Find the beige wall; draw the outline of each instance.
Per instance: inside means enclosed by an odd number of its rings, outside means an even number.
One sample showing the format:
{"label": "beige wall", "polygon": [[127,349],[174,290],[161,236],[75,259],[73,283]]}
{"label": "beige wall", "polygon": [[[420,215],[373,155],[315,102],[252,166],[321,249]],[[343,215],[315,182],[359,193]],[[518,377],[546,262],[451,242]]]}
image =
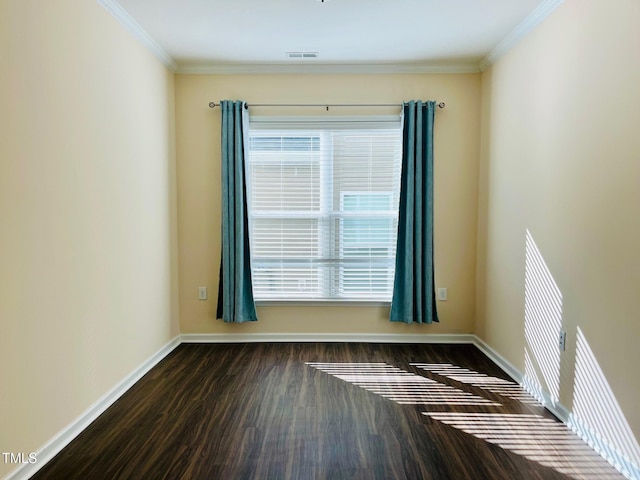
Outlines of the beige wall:
{"label": "beige wall", "polygon": [[[482,76],[482,124],[478,261],[478,334],[522,371],[531,369],[547,388],[559,379],[559,401],[575,412],[579,387],[572,381],[581,368],[576,346],[579,328],[637,438],[640,434],[640,410],[638,406],[640,350],[637,343],[640,336],[640,211],[640,88],[640,3],[635,0],[618,0],[613,4],[596,0],[567,0],[546,20]],[[559,356],[555,336],[539,330],[539,345],[525,334],[525,268],[525,237],[528,230],[561,294],[561,327],[567,331],[567,350]],[[548,290],[532,301],[549,320],[548,306],[556,305]],[[610,409],[599,401],[596,384],[587,386],[594,397],[596,416],[610,416]],[[533,366],[525,366],[525,353],[534,356]],[[544,363],[559,362],[543,374]],[[595,366],[589,376],[598,377]]]}
{"label": "beige wall", "polygon": [[[174,76],[95,1],[77,0],[0,0],[0,388],[0,452],[31,452],[38,449],[178,333],[176,285],[176,237],[171,230],[176,217],[175,207],[173,117]],[[0,461],[0,478],[13,468]]]}
{"label": "beige wall", "polygon": [[[176,75],[176,137],[178,168],[180,299],[181,332],[189,333],[468,333],[473,331],[475,292],[476,211],[479,132],[480,75],[476,74],[451,75]],[[437,111],[435,134],[435,219],[436,279],[438,285],[448,287],[449,300],[438,304],[441,323],[428,326],[393,324],[388,321],[388,307],[337,306],[325,307],[302,306],[258,307],[259,322],[247,324],[226,324],[215,319],[220,247],[220,111],[208,108],[208,102],[223,99],[241,99],[251,103],[395,103],[411,99],[436,99],[447,103],[446,109]],[[253,114],[316,115],[328,114],[322,108],[294,110],[255,108]],[[197,301],[197,286],[209,286],[209,301]],[[333,110],[328,115],[364,113],[356,110]],[[366,113],[388,114],[397,113],[399,109],[376,111],[367,108]]]}

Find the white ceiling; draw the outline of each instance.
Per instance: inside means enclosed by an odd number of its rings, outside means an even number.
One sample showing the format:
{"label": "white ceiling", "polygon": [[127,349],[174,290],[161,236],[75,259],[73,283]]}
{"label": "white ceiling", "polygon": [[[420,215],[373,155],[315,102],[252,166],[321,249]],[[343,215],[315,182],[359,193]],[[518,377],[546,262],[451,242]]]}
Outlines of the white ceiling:
{"label": "white ceiling", "polygon": [[[479,65],[507,39],[537,22],[562,0],[327,0],[183,0],[116,0],[97,0],[125,10],[120,12],[149,35],[160,51],[164,50],[181,69],[221,65],[312,64],[354,65],[363,64],[415,65],[462,68]],[[318,58],[301,60],[288,59],[285,52],[318,52]]]}

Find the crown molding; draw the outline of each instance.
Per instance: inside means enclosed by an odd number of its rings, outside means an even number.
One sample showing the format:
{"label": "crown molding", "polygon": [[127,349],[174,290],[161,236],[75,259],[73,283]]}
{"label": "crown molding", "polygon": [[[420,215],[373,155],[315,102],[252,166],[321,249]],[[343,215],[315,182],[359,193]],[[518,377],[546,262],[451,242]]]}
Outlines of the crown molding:
{"label": "crown molding", "polygon": [[114,17],[167,67],[172,71],[175,72],[177,68],[177,64],[173,59],[137,22],[114,0],[95,0]]}
{"label": "crown molding", "polygon": [[181,74],[245,74],[249,75],[256,74],[414,74],[435,73],[442,74],[479,73],[480,69],[475,62],[443,65],[433,64],[330,64],[304,63],[230,64],[221,63],[179,64],[176,73]]}
{"label": "crown molding", "polygon": [[482,59],[478,65],[480,71],[483,71],[512,48],[524,37],[528,34],[554,11],[565,0],[545,0],[532,12],[512,31],[495,47]]}
{"label": "crown molding", "polygon": [[178,64],[161,45],[154,40],[115,0],[95,0],[114,17],[164,64],[170,70],[179,74],[350,74],[457,74],[482,72],[512,48],[557,8],[565,0],[545,0],[478,63],[464,62],[455,64],[407,63],[352,64],[338,63],[330,64],[306,63],[248,63],[244,64],[224,63],[210,63]]}

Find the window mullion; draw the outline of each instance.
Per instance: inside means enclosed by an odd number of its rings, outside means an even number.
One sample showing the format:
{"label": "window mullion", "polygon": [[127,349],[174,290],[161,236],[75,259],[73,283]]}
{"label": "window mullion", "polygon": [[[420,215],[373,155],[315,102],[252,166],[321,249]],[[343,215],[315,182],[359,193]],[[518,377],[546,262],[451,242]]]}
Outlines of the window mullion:
{"label": "window mullion", "polygon": [[333,282],[334,274],[334,265],[332,259],[332,246],[334,241],[333,222],[332,212],[333,210],[333,145],[331,132],[323,131],[320,136],[321,168],[321,186],[320,184],[322,212],[320,223],[319,234],[321,237],[323,267],[320,267],[322,278],[323,291],[325,296],[333,299],[334,293]]}

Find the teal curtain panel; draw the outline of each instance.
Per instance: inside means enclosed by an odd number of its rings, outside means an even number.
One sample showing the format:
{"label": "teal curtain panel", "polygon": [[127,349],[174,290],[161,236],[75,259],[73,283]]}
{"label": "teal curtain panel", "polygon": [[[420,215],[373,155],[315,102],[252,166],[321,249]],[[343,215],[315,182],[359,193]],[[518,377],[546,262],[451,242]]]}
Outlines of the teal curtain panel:
{"label": "teal curtain panel", "polygon": [[247,204],[244,139],[247,120],[243,101],[221,101],[222,119],[221,138],[222,158],[222,249],[217,311],[217,318],[230,322],[238,323],[257,320],[252,284]]}
{"label": "teal curtain panel", "polygon": [[433,226],[433,187],[434,173],[433,150],[433,135],[435,111],[436,105],[434,101],[410,101],[403,104],[403,148],[395,274],[390,320],[396,322],[429,324],[438,321],[436,306],[434,274]]}

